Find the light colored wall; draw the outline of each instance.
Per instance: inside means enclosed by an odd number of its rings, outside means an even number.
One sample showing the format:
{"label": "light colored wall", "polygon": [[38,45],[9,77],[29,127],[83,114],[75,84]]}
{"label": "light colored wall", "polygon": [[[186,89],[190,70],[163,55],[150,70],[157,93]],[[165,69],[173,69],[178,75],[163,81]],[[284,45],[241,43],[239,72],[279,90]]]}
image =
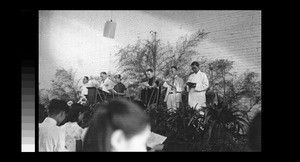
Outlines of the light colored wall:
{"label": "light colored wall", "polygon": [[[224,58],[235,62],[233,71],[241,73],[248,69],[261,74],[261,11],[159,11],[59,11],[40,11],[39,16],[39,80],[41,89],[50,87],[50,80],[54,78],[55,69],[61,67],[67,69],[73,68],[76,72],[76,79],[82,78],[85,75],[98,75],[102,71],[107,71],[116,72],[113,54],[118,50],[118,47],[123,47],[129,44],[134,44],[138,38],[146,39],[151,37],[149,33],[152,30],[157,32],[158,39],[161,39],[165,43],[169,42],[172,45],[176,45],[176,41],[180,36],[189,35],[201,28],[210,33],[208,38],[199,45],[198,50],[200,55],[212,60]],[[109,20],[112,18],[117,23],[115,39],[103,38],[103,32],[105,21]]]}

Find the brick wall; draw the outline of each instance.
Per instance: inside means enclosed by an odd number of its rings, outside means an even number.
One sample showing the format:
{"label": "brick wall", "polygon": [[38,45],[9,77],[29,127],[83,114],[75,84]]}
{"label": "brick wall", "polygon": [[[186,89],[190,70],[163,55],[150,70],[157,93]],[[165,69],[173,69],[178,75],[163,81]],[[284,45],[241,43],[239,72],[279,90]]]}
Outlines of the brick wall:
{"label": "brick wall", "polygon": [[138,37],[144,39],[146,39],[150,37],[149,31],[152,30],[157,32],[158,39],[160,39],[165,43],[169,42],[174,48],[179,36],[190,35],[200,29],[210,33],[208,37],[201,43],[197,49],[200,54],[199,56],[203,56],[210,60],[219,59],[227,59],[235,62],[232,70],[240,74],[248,69],[261,74],[261,11],[257,10],[235,11],[227,11],[170,11],[166,12],[162,11],[147,11],[140,17],[138,12],[122,14],[126,16],[118,18],[118,13],[115,13],[116,21],[121,21],[129,16],[128,21],[126,25],[119,23],[117,28],[128,28],[129,33],[116,33],[116,40],[126,39],[128,43],[134,43]]}
{"label": "brick wall", "polygon": [[199,46],[199,50],[202,55],[212,59],[219,58],[223,58],[235,61],[233,71],[241,73],[248,69],[255,72],[261,74],[261,11],[235,11],[233,12],[222,12],[213,14],[208,18],[203,20],[199,20],[199,26],[203,26],[205,31],[210,32],[209,36],[206,41]]}

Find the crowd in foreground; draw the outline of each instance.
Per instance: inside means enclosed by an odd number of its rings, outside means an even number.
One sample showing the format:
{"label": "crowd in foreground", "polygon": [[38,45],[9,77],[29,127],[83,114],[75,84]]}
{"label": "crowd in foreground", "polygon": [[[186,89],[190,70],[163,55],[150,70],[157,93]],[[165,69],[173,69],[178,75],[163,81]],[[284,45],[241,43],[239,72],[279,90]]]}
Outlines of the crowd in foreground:
{"label": "crowd in foreground", "polygon": [[44,119],[43,122],[39,123],[39,151],[55,152],[58,151],[69,151],[73,152],[78,151],[88,152],[109,151],[152,151],[162,149],[162,145],[153,146],[151,150],[150,146],[147,149],[147,144],[148,140],[153,133],[151,133],[149,118],[145,113],[138,105],[123,99],[119,99],[113,100],[106,104],[104,104],[97,108],[89,124],[89,127],[83,128],[80,125],[84,116],[85,108],[79,104],[72,104],[70,108],[64,100],[52,99],[48,108],[49,116]]}

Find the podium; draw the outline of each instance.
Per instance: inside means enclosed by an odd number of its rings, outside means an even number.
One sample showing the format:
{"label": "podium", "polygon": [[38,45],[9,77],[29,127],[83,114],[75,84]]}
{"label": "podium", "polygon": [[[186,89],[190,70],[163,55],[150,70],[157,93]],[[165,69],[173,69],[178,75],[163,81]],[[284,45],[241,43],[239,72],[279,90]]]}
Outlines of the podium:
{"label": "podium", "polygon": [[98,89],[95,87],[87,87],[88,91],[88,93],[87,100],[89,104],[96,104],[98,102],[102,102],[112,100],[110,99],[114,98],[114,96],[106,92],[101,90],[102,89]]}
{"label": "podium", "polygon": [[93,104],[97,102],[97,91],[96,87],[87,87],[88,90],[88,94],[87,99],[88,103]]}

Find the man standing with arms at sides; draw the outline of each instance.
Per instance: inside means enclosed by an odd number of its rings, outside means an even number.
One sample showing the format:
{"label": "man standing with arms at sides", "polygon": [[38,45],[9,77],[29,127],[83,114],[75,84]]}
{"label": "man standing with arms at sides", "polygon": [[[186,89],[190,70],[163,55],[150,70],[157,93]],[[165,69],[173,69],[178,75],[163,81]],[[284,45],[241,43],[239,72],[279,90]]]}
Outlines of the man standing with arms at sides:
{"label": "man standing with arms at sides", "polygon": [[177,67],[176,66],[172,66],[170,70],[171,76],[168,80],[164,82],[163,86],[167,88],[167,89],[164,101],[167,102],[167,108],[172,111],[180,107],[179,106],[180,102],[182,102],[182,91],[184,86],[184,82],[182,78],[179,76],[178,75]]}
{"label": "man standing with arms at sides", "polygon": [[189,93],[188,100],[189,105],[190,107],[194,107],[198,110],[201,109],[206,106],[206,89],[208,88],[209,84],[206,74],[200,71],[199,63],[195,61],[191,64],[191,68],[193,72],[194,73],[189,76],[187,83],[188,88],[187,89]]}

